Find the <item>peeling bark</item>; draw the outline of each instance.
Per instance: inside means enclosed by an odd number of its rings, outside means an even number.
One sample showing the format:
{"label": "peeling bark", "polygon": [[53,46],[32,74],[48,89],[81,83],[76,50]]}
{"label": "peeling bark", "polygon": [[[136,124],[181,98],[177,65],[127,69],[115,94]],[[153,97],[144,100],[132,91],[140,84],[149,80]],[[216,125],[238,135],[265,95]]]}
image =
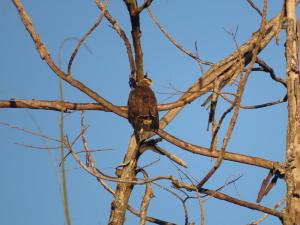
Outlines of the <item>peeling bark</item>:
{"label": "peeling bark", "polygon": [[288,123],[287,134],[286,155],[287,169],[285,179],[286,177],[287,193],[287,202],[285,216],[283,221],[284,225],[300,225],[300,91],[299,68],[298,47],[296,19],[296,0],[286,0],[287,26],[286,35],[287,33],[286,52],[286,69],[288,96]]}

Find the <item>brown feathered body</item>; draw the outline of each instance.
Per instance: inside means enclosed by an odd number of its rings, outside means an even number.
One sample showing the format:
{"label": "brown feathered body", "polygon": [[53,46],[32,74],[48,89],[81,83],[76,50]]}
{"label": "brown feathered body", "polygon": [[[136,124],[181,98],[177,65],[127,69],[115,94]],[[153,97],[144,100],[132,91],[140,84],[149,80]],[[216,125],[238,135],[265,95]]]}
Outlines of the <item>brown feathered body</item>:
{"label": "brown feathered body", "polygon": [[134,129],[136,134],[138,133],[141,142],[143,138],[141,136],[144,131],[152,131],[156,132],[159,127],[159,118],[157,105],[157,101],[154,93],[150,87],[149,82],[142,80],[135,88],[131,90],[129,95],[128,102],[128,119]]}

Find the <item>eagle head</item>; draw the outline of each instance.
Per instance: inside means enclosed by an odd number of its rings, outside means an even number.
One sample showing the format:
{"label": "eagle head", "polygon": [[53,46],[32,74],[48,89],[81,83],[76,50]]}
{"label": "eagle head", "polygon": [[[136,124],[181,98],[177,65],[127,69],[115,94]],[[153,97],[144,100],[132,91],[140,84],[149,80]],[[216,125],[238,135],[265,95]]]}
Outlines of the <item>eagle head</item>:
{"label": "eagle head", "polygon": [[152,80],[151,79],[146,76],[148,75],[145,75],[143,79],[138,83],[138,86],[146,86],[151,87],[152,85]]}

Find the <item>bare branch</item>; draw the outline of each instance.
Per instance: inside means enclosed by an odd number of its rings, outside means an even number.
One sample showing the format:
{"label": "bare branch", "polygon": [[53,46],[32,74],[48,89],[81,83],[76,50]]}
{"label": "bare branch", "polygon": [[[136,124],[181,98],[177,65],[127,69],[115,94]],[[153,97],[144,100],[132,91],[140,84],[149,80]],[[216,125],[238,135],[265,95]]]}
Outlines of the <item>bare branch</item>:
{"label": "bare branch", "polygon": [[[146,224],[146,220],[147,214],[146,214],[149,204],[151,200],[154,196],[154,194],[152,190],[151,183],[146,183],[146,188],[143,199],[141,203],[140,220],[140,225],[144,225]],[[145,179],[148,180],[149,178],[149,177],[145,170],[141,170],[141,171],[143,174]]]}
{"label": "bare branch", "polygon": [[81,134],[82,140],[86,154],[86,164],[88,167],[92,166],[92,159],[89,147],[88,146],[86,136],[84,124],[84,111],[82,111],[81,114]]}
{"label": "bare branch", "polygon": [[[12,99],[10,100],[0,100],[0,108],[19,108],[38,109],[51,110],[67,112],[69,110],[79,111],[86,110],[97,110],[109,112],[113,112],[99,103],[77,103],[65,101],[60,101],[38,100],[36,99],[32,100],[16,99]],[[122,111],[126,112],[127,111],[127,107],[125,106],[116,106],[119,107]],[[127,115],[123,115],[126,116],[127,118]]]}
{"label": "bare branch", "polygon": [[261,202],[262,198],[264,197],[266,188],[269,183],[269,181],[274,174],[273,170],[270,170],[266,178],[262,181],[261,188],[260,188],[256,202],[258,203]]}
{"label": "bare branch", "polygon": [[[0,100],[0,108],[17,108],[38,109],[47,110],[62,111],[66,113],[70,111],[94,110],[104,111],[105,112],[113,112],[105,107],[97,103],[77,103],[65,101],[58,101],[40,100],[34,99],[35,100],[16,99],[13,100]],[[250,106],[241,105],[241,108],[246,109],[254,109],[266,107],[282,103],[287,101],[287,96],[282,98],[274,101],[256,105]],[[165,107],[165,104],[161,104],[157,106],[159,111],[164,111],[169,110],[174,108],[170,105],[170,107]],[[219,92],[221,93],[214,92],[221,96],[225,100],[232,104],[234,102],[227,97],[226,96],[227,93]],[[126,113],[125,117],[127,117],[127,106],[117,106]],[[178,108],[177,105],[175,108]]]}
{"label": "bare branch", "polygon": [[[231,106],[222,116],[219,125],[215,130],[212,141],[212,147],[214,142],[214,140],[219,130],[221,121],[223,121],[223,118],[235,107],[233,115],[230,121],[229,127],[225,136],[221,149],[219,156],[213,167],[207,174],[200,182],[196,187],[200,188],[208,181],[220,166],[223,160],[224,156],[227,146],[232,134],[239,114],[241,101],[245,87],[246,83],[251,72],[257,56],[260,43],[262,39],[262,35],[260,35],[257,42],[258,42],[253,50],[252,57],[249,68],[247,70],[245,76],[242,72],[245,66],[241,63],[242,55],[239,56],[241,79],[237,91],[235,100]],[[264,9],[263,16],[260,29],[258,34],[262,34],[264,30],[266,22],[266,18],[267,4],[266,0],[264,2]],[[236,44],[237,50],[240,53],[237,42],[234,34],[233,37]],[[216,149],[211,149],[214,150]]]}
{"label": "bare branch", "polygon": [[[260,203],[264,196],[266,196],[276,183],[279,177],[282,175],[275,172],[272,170],[271,169],[268,175],[263,181],[260,189],[258,195],[256,202],[259,203]],[[271,178],[272,178],[271,182],[269,182]]]}
{"label": "bare branch", "polygon": [[[258,37],[258,33],[256,31],[251,38],[236,51],[217,64],[214,65],[200,78],[175,102],[170,103],[166,104],[162,104],[160,110],[164,110],[166,108],[174,108],[161,120],[160,127],[162,128],[168,124],[182,109],[182,105],[183,106],[193,101],[197,98],[213,88],[215,79],[220,79],[220,82],[225,85],[226,83],[230,82],[233,77],[240,72],[239,59],[240,55],[244,56],[243,57],[243,62],[246,66],[250,62],[252,54],[253,49],[256,45]],[[260,52],[276,34],[280,28],[281,22],[281,17],[282,13],[280,13],[266,24],[266,27],[263,34],[264,38],[261,42],[259,48]]]}
{"label": "bare branch", "polygon": [[[160,225],[178,225],[170,222],[169,222],[161,220],[156,218],[150,217],[146,217],[146,220],[149,222],[154,223]],[[127,208],[130,212],[139,217],[140,217],[140,213],[138,212],[129,205],[128,204]]]}
{"label": "bare branch", "polygon": [[283,218],[283,213],[281,212],[276,211],[276,210],[265,207],[258,204],[256,204],[238,199],[222,193],[207,189],[202,188],[198,191],[201,193],[206,194],[218,199],[233,203],[234,204],[245,207],[251,209],[256,210],[267,213],[271,215],[273,215],[281,219]]}
{"label": "bare branch", "polygon": [[266,62],[258,57],[257,56],[256,63],[258,64],[262,67],[263,71],[268,72],[273,80],[278,82],[282,84],[285,87],[287,87],[286,82],[285,80],[279,77],[278,78],[274,72],[273,67],[272,69],[269,65],[268,66]]}
{"label": "bare branch", "polygon": [[5,122],[0,121],[0,125],[3,125],[8,127],[14,129],[27,133],[31,135],[41,137],[45,139],[57,142],[61,143],[59,142],[62,142],[58,139],[47,136],[41,133],[34,132],[20,127],[13,125],[10,124]]}
{"label": "bare branch", "polygon": [[[180,139],[173,136],[165,131],[160,129],[157,134],[169,142],[181,148],[193,153],[216,158],[220,155],[220,150],[215,151],[213,152],[208,148],[203,147],[190,144]],[[282,167],[280,163],[267,160],[261,158],[248,156],[240,154],[228,152],[228,150],[224,155],[224,159],[226,160],[233,161],[250,165],[257,166],[262,168],[271,169],[275,168],[279,170]],[[283,167],[282,170],[284,170]]]}
{"label": "bare branch", "polygon": [[[253,51],[252,56],[249,67],[248,68],[245,75],[241,74],[245,66],[240,63],[241,78],[240,83],[237,90],[236,98],[233,105],[230,107],[235,107],[235,109],[232,117],[230,121],[229,127],[223,141],[220,153],[217,160],[214,165],[213,167],[207,174],[200,182],[197,186],[197,188],[201,188],[212,176],[217,170],[220,166],[223,160],[224,156],[227,146],[232,134],[239,114],[240,109],[240,105],[245,87],[246,83],[251,72],[257,57],[258,53],[258,49],[261,41],[263,37],[262,34],[265,28],[266,20],[267,6],[267,2],[268,1],[264,0],[264,7],[262,19],[260,28],[259,33],[258,41]],[[220,131],[216,128],[216,132]],[[216,136],[214,135],[213,139]],[[241,60],[241,55],[240,58]]]}
{"label": "bare branch", "polygon": [[138,8],[136,14],[137,14],[141,13],[144,9],[150,7],[150,6],[153,1],[154,0],[148,0],[144,1],[144,3],[139,7]]}
{"label": "bare branch", "polygon": [[71,69],[73,61],[74,60],[79,49],[88,36],[99,26],[102,21],[104,15],[107,7],[108,5],[109,0],[105,0],[104,6],[100,15],[96,22],[87,32],[80,40],[78,43],[71,56],[68,65],[68,75],[71,75]]}
{"label": "bare branch", "polygon": [[247,1],[254,10],[261,16],[263,16],[262,12],[260,10],[255,4],[253,1],[254,0],[247,0]]}
{"label": "bare branch", "polygon": [[157,142],[163,140],[160,138],[159,140],[155,140],[151,139],[151,140],[145,142],[139,149],[140,153],[143,153],[144,151],[145,150],[150,149],[158,153],[167,157],[171,160],[180,165],[186,168],[187,168],[187,164],[179,157],[174,154],[172,154],[164,149],[158,146],[157,147]]}
{"label": "bare branch", "polygon": [[[105,9],[105,14],[104,14],[106,18],[111,24],[114,29],[122,39],[127,50],[127,53],[129,61],[131,73],[131,77],[133,77],[135,73],[135,64],[131,46],[130,42],[125,32],[124,31],[117,22],[110,14],[107,9],[106,11]],[[100,0],[96,0],[96,3],[98,7],[101,11],[103,11],[105,7],[104,6]]]}
{"label": "bare branch", "polygon": [[[256,105],[251,105],[249,106],[245,105],[241,105],[240,108],[245,109],[255,109],[267,107],[283,103],[287,101],[287,94],[286,96],[280,99],[270,102],[260,104]],[[218,94],[225,100],[230,103],[232,104],[234,102],[231,100],[223,94],[222,93]]]}
{"label": "bare branch", "polygon": [[213,63],[206,61],[200,59],[197,55],[192,53],[186,49],[173,38],[163,27],[159,22],[157,18],[155,16],[149,6],[147,9],[150,15],[154,22],[165,36],[169,39],[170,42],[174,44],[177,48],[189,56],[194,59],[199,63],[206,65],[213,65]]}
{"label": "bare branch", "polygon": [[[213,81],[219,78],[222,82],[228,82],[229,77],[234,77],[237,72],[238,74],[239,67],[236,67],[236,61],[239,57],[239,53],[237,51],[216,65],[214,66],[199,79],[192,86],[179,100],[166,104],[162,104],[159,106],[159,110],[168,110],[173,109],[171,112],[167,113],[167,117],[164,117],[162,121],[160,127],[165,126],[171,118],[181,111],[181,107],[191,102],[208,91],[213,88]],[[78,110],[91,110],[95,109],[120,113],[121,116],[126,117],[127,114],[122,107],[118,108],[99,96],[91,90],[87,89],[87,94],[96,100],[101,105],[87,103],[81,104],[72,103],[63,106],[55,105],[53,106],[51,102],[40,102],[35,104],[29,100],[23,100],[24,102],[20,100],[13,101],[0,101],[0,107],[5,108],[43,108],[61,111],[64,106],[66,111],[67,109]],[[17,7],[20,11],[21,18],[24,18],[23,22],[29,33],[33,35],[33,39],[41,55],[48,53],[34,29],[31,22],[22,5],[16,0]],[[266,32],[263,40],[261,44],[260,49],[264,48],[269,41],[276,35],[278,29],[279,29],[281,14],[269,21],[266,26]],[[67,79],[67,76],[60,70],[56,66],[48,54],[48,56],[46,60],[51,69],[57,72],[59,76],[60,76],[69,83],[80,90],[86,91],[86,87],[81,83],[79,81]],[[257,35],[255,32],[251,39],[246,43],[240,47],[240,51],[244,58],[245,63],[247,63],[247,57],[252,48],[253,44],[257,42]],[[117,24],[110,16],[106,10],[105,15],[113,25]],[[124,42],[130,44],[126,37]]]}
{"label": "bare branch", "polygon": [[121,117],[126,117],[126,112],[122,111],[122,110],[105,99],[79,81],[74,79],[73,80],[71,76],[69,76],[61,70],[59,68],[54,62],[51,57],[46,47],[43,43],[40,37],[37,32],[36,32],[34,27],[30,18],[26,12],[22,4],[19,0],[13,0],[13,2],[18,11],[20,17],[26,29],[27,30],[36,46],[37,51],[39,52],[40,56],[43,60],[45,60],[48,65],[57,76],[71,85],[76,88],[107,108],[111,110],[118,115],[123,116]]}
{"label": "bare branch", "polygon": [[251,209],[267,213],[271,215],[273,215],[281,219],[283,218],[283,213],[263,206],[235,198],[220,192],[208,189],[203,188],[197,189],[197,187],[193,185],[190,185],[180,181],[173,179],[172,182],[173,185],[179,188],[183,188],[192,191],[197,191],[201,193],[206,194],[215,198],[222,200],[241,206]]}
{"label": "bare branch", "polygon": [[139,14],[136,13],[138,9],[137,1],[133,0],[124,0],[124,1],[126,5],[130,16],[131,26],[131,32],[134,50],[135,56],[136,75],[135,80],[137,82],[143,79],[145,74],[144,71],[143,59],[143,55],[141,41],[141,40],[140,19]]}
{"label": "bare branch", "polygon": [[[184,199],[178,194],[174,191],[167,187],[160,184],[156,182],[153,182],[153,184],[164,190],[168,192],[174,196],[176,198],[182,203],[183,211],[184,211],[185,225],[186,225],[190,224],[187,222],[189,222],[188,215],[188,211],[186,202],[187,198]],[[178,191],[182,191],[183,190],[177,189]]]}
{"label": "bare branch", "polygon": [[[257,220],[250,223],[249,225],[257,225],[267,218],[269,215],[270,214],[265,213],[262,217]],[[284,197],[280,200],[274,205],[273,209],[276,209],[282,204],[286,201],[286,196]]]}
{"label": "bare branch", "polygon": [[48,146],[35,146],[27,144],[16,142],[15,143],[15,144],[20,146],[29,148],[33,149],[44,150],[51,150],[58,149],[61,147],[59,146],[50,147]]}

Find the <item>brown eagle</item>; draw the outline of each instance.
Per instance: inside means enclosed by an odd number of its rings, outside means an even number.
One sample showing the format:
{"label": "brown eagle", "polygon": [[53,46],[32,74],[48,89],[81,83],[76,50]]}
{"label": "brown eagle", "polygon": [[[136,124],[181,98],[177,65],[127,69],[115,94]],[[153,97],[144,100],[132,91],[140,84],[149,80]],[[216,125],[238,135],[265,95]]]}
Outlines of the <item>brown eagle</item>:
{"label": "brown eagle", "polygon": [[157,132],[159,125],[159,116],[158,112],[157,101],[154,93],[150,87],[152,83],[151,79],[145,76],[143,80],[139,81],[138,83],[130,92],[128,100],[128,119],[130,123],[134,129],[135,136],[137,140],[136,140],[138,144],[145,140],[145,133],[150,131]]}

